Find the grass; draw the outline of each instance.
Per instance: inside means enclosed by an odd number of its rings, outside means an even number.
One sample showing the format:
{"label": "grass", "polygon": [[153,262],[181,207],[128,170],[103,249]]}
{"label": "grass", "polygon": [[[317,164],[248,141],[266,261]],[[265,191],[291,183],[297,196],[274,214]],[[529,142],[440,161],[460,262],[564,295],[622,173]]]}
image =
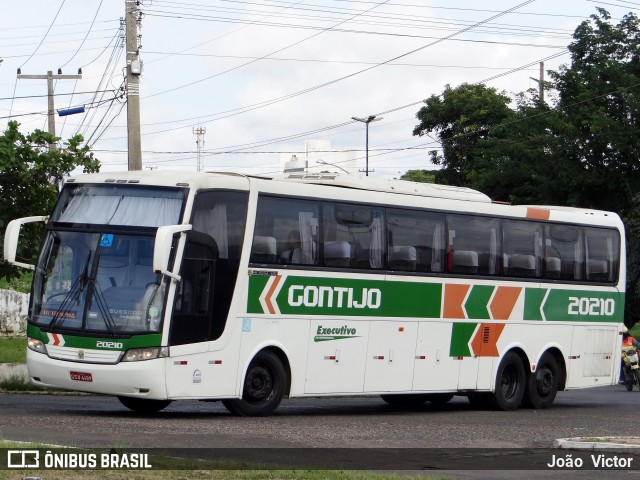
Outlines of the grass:
{"label": "grass", "polygon": [[[18,470],[0,471],[0,480],[11,480],[18,478],[39,477],[48,480],[199,480],[259,480],[263,479],[276,480],[405,480],[409,478],[413,480],[448,480],[449,477],[427,475],[405,475],[386,473],[351,471],[326,470],[250,470],[243,467],[234,471],[233,465],[226,465],[217,470],[212,462],[203,462],[193,461],[193,469],[187,470],[55,470]],[[46,449],[50,446],[44,445],[9,441],[0,439],[0,449]],[[170,467],[176,460],[169,457],[160,457],[152,456],[149,461],[153,465],[160,465],[164,468]]]}
{"label": "grass", "polygon": [[24,293],[29,293],[31,288],[32,280],[32,272],[23,272],[19,278],[14,278],[8,279],[4,278],[0,278],[0,289],[11,290],[18,291]]}
{"label": "grass", "polygon": [[0,338],[0,363],[26,363],[26,337],[17,337],[15,338]]}

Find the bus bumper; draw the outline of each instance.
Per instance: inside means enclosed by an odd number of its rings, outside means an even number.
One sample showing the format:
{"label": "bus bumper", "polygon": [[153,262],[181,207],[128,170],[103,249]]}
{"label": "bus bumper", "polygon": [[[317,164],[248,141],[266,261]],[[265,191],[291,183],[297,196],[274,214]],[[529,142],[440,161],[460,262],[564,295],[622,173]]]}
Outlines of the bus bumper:
{"label": "bus bumper", "polygon": [[160,359],[132,362],[121,362],[117,364],[102,364],[73,362],[49,358],[44,354],[27,349],[27,365],[30,378],[34,385],[44,387],[52,387],[85,392],[129,396],[152,399],[167,399],[165,376],[166,363],[164,359]]}

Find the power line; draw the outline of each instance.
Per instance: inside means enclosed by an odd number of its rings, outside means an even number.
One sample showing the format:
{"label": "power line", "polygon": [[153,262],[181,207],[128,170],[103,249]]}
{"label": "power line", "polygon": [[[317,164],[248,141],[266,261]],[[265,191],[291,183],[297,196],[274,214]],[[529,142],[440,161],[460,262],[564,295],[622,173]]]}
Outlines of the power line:
{"label": "power line", "polygon": [[60,69],[70,63],[80,50],[84,44],[88,36],[92,29],[103,2],[103,0],[100,0],[100,2],[87,32],[84,38],[76,51],[73,55],[65,64],[61,65]]}
{"label": "power line", "polygon": [[21,66],[21,68],[24,67],[37,51],[47,37],[57,18],[66,0],[62,0],[62,1],[58,10],[47,30],[47,31],[34,51],[29,57]]}

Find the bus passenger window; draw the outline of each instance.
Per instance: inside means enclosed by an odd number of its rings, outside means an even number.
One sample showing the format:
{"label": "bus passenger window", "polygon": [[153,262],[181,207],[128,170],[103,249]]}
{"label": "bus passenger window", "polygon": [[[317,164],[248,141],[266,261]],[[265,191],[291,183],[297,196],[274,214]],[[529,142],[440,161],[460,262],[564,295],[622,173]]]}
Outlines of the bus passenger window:
{"label": "bus passenger window", "polygon": [[521,220],[509,220],[505,219],[502,223],[503,269],[506,276],[531,278],[540,277],[542,274],[542,245],[543,229],[541,223]]}
{"label": "bus passenger window", "polygon": [[[545,253],[547,268],[545,274],[545,278],[557,278],[564,280],[583,280],[584,276],[584,261],[583,244],[581,232],[581,228],[576,226],[558,225],[546,225]],[[549,259],[558,258],[559,262],[554,260],[550,263]],[[558,278],[558,267],[560,269]]]}
{"label": "bus passenger window", "polygon": [[260,196],[258,202],[252,252],[250,261],[257,263],[275,263],[291,265],[318,265],[318,230],[319,225],[318,214],[319,206],[316,202],[292,198],[287,198]]}
{"label": "bus passenger window", "polygon": [[614,230],[586,227],[584,229],[585,236],[586,270],[586,280],[594,282],[612,282],[616,280],[619,260],[619,250],[618,252],[619,238],[618,233]]}
{"label": "bus passenger window", "polygon": [[413,210],[390,209],[386,210],[388,234],[388,269],[398,271],[412,271],[430,273],[443,272],[445,247],[444,232],[444,215],[436,213]]}
{"label": "bus passenger window", "polygon": [[[343,253],[347,251],[347,244],[350,257],[348,264],[349,268],[364,269],[380,269],[384,267],[385,253],[384,215],[382,210],[363,205],[337,204],[326,204],[323,209],[324,261],[325,266],[336,266],[336,261],[330,256],[335,246],[340,245]],[[344,263],[344,259],[338,263]]]}
{"label": "bus passenger window", "polygon": [[449,257],[449,273],[456,273],[486,275],[495,275],[499,274],[498,251],[498,236],[500,221],[494,218],[466,215],[448,214],[447,219],[449,235],[448,239]]}

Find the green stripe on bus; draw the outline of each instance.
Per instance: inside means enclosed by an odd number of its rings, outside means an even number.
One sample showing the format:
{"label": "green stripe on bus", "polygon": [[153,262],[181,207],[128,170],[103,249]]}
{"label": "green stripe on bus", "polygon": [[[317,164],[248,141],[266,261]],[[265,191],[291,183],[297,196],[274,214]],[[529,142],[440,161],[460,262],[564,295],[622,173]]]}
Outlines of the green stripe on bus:
{"label": "green stripe on bus", "polygon": [[478,324],[476,323],[454,323],[452,326],[452,335],[449,355],[452,357],[468,357],[472,355],[469,347],[469,343],[474,332]]}
{"label": "green stripe on bus", "polygon": [[474,285],[471,291],[464,306],[469,319],[489,320],[491,318],[488,309],[488,304],[495,288],[494,286],[478,285]]}

